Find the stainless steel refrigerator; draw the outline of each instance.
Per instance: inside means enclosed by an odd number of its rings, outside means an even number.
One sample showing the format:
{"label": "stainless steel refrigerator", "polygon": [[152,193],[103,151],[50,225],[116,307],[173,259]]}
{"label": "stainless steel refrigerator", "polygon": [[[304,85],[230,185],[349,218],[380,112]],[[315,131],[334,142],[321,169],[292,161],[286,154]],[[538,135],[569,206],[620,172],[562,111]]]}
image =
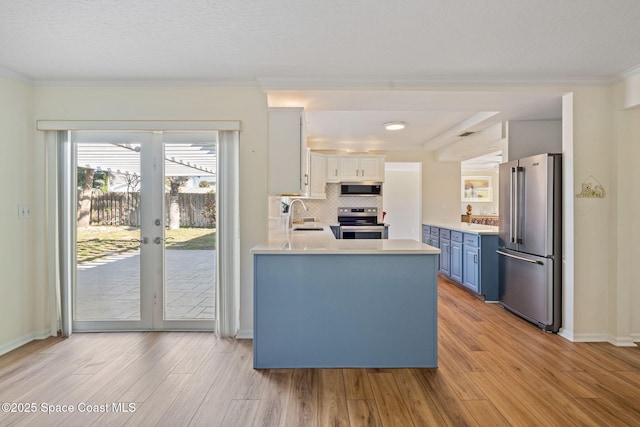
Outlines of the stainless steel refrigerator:
{"label": "stainless steel refrigerator", "polygon": [[562,189],[561,154],[542,154],[501,164],[499,171],[499,250],[499,282],[500,304],[505,308],[549,332],[558,332],[561,325],[562,265]]}

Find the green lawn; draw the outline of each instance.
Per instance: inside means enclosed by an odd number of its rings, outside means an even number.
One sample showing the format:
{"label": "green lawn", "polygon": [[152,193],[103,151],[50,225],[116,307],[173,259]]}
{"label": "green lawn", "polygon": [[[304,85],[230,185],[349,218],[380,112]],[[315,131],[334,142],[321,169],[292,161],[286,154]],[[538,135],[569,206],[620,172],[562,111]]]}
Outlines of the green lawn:
{"label": "green lawn", "polygon": [[[107,256],[135,251],[139,249],[141,243],[134,241],[141,239],[139,228],[104,226],[90,226],[77,229],[77,257],[79,263],[96,260]],[[177,230],[166,230],[165,235],[167,242],[166,248],[174,250],[214,250],[216,245],[215,228],[181,228]]]}

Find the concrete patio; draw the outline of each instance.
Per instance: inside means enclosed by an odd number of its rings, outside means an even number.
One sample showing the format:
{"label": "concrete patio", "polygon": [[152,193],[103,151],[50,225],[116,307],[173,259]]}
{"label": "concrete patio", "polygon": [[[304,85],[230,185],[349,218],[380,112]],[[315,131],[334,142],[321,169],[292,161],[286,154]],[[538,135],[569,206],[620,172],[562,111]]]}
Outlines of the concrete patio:
{"label": "concrete patio", "polygon": [[[136,252],[101,259],[97,261],[79,264],[77,271],[77,291],[75,320],[139,320],[140,304],[139,288],[140,278],[140,253]],[[216,250],[166,250],[165,320],[214,319],[215,313]]]}

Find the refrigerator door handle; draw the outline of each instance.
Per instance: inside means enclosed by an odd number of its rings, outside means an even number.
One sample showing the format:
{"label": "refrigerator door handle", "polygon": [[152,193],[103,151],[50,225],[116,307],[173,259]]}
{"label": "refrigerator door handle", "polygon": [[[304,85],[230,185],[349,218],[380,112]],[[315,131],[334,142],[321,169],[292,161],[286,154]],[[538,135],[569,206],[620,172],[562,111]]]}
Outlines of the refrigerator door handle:
{"label": "refrigerator door handle", "polygon": [[[519,166],[512,169],[515,171],[515,197],[513,197],[514,202],[515,206],[515,217],[512,217],[512,222],[515,223],[515,230],[513,242],[517,244],[521,244],[523,243],[521,226],[523,222],[522,215],[524,211],[522,204],[524,199],[523,193],[524,191],[523,185],[524,179],[524,168]],[[522,173],[522,177],[518,175]]]}
{"label": "refrigerator door handle", "polygon": [[513,255],[496,249],[496,253],[502,255],[519,260],[534,264],[540,265],[544,265],[544,263],[540,261],[530,259]]}
{"label": "refrigerator door handle", "polygon": [[509,208],[510,210],[509,214],[510,222],[509,224],[510,228],[509,232],[510,234],[509,238],[512,243],[515,243],[515,239],[517,224],[516,226],[517,219],[515,206],[516,206],[517,189],[516,184],[517,182],[516,167],[511,168],[510,183],[510,192],[511,190],[510,204]]}

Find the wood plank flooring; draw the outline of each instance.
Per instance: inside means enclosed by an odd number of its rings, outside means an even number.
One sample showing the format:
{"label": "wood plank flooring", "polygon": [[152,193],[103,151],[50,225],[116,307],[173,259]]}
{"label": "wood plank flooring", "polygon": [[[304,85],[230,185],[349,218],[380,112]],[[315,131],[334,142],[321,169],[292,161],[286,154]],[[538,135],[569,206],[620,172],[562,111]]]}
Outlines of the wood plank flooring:
{"label": "wood plank flooring", "polygon": [[487,304],[442,278],[439,284],[439,369],[294,369],[252,370],[252,342],[248,340],[217,339],[214,334],[168,332],[75,334],[69,339],[54,338],[33,342],[0,357],[0,403],[13,402],[22,413],[0,411],[0,426],[264,426],[484,426],[640,426],[640,348],[618,348],[606,343],[572,343],[556,335],[547,334],[493,304]]}

